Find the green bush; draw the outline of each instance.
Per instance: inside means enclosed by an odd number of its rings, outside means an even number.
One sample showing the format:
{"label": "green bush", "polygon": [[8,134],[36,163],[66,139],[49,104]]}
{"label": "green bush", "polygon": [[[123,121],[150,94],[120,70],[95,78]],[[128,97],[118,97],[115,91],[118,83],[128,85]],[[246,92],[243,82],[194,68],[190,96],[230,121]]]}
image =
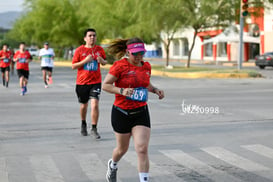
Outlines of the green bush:
{"label": "green bush", "polygon": [[263,76],[261,74],[257,72],[252,71],[248,73],[249,77],[251,77],[258,78]]}

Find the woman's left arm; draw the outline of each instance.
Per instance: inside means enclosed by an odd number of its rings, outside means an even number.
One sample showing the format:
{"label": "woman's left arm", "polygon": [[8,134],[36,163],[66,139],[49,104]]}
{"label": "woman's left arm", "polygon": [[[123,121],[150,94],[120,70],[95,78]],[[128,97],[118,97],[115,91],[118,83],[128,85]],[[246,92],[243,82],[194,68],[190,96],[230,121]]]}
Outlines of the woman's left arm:
{"label": "woman's left arm", "polygon": [[148,87],[147,86],[148,91],[149,91],[158,95],[159,97],[159,99],[163,99],[164,97],[164,91],[155,87],[150,83]]}

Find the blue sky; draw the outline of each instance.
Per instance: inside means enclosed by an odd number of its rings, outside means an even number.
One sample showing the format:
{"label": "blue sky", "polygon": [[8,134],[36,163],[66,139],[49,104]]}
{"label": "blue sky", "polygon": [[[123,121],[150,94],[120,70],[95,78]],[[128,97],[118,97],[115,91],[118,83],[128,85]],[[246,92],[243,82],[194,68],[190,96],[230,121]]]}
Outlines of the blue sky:
{"label": "blue sky", "polygon": [[23,7],[22,5],[24,1],[25,0],[0,0],[0,13],[1,13],[9,11],[22,11]]}

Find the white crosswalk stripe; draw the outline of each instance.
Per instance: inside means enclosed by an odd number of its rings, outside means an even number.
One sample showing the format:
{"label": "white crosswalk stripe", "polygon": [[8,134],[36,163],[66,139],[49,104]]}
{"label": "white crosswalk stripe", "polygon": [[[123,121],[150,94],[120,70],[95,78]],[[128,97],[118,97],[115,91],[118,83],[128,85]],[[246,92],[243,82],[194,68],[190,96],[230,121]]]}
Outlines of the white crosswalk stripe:
{"label": "white crosswalk stripe", "polygon": [[5,158],[0,158],[0,181],[3,182],[8,182],[9,181],[8,178],[8,174],[7,169],[6,162]]}
{"label": "white crosswalk stripe", "polygon": [[[251,179],[247,176],[241,175],[236,175],[230,171],[217,168],[214,162],[224,162],[228,165],[233,166],[247,172],[246,175],[253,174],[258,179],[262,179],[262,181],[273,178],[273,169],[269,161],[268,165],[259,163],[259,158],[255,161],[252,159],[245,157],[252,152],[259,155],[269,158],[269,160],[273,159],[273,149],[264,145],[256,144],[246,145],[237,146],[245,149],[250,152],[243,155],[244,157],[231,151],[221,147],[209,147],[201,148],[202,155],[196,157],[190,153],[188,153],[180,149],[170,150],[161,150],[155,155],[150,157],[150,182],[160,182],[177,181],[182,182],[187,181],[192,174],[188,174],[189,170],[199,175],[204,179],[200,179],[200,181],[205,180],[228,182],[239,182]],[[66,180],[71,181],[71,176],[76,168],[81,175],[76,176],[74,179],[83,178],[78,181],[85,180],[104,182],[107,168],[107,161],[103,161],[98,153],[81,153],[77,152],[70,155],[61,155],[64,157],[59,160],[58,155],[35,155],[21,159],[25,161],[20,163],[20,158],[16,158],[20,164],[24,164],[29,166],[22,166],[31,169],[25,171],[31,171],[33,175],[33,180],[30,182],[66,182]],[[137,168],[137,157],[135,151],[128,151],[122,159],[127,162],[121,162],[120,165],[123,170],[118,172],[118,181],[123,182],[129,179],[133,181],[138,181]],[[12,157],[0,157],[0,182],[17,182],[17,177],[9,178],[13,175],[18,175],[17,173],[14,174],[15,168],[18,170],[12,161],[16,159]],[[181,165],[184,167],[177,175],[174,169],[179,169]],[[123,171],[125,167],[131,168],[130,172]],[[209,162],[206,157],[203,157],[208,155],[212,156]],[[77,165],[73,168],[68,168],[70,164]],[[129,174],[137,174],[134,176],[129,176]],[[175,167],[170,170],[169,166]],[[74,159],[69,160],[69,156]],[[62,161],[67,159],[66,163]]]}
{"label": "white crosswalk stripe", "polygon": [[[185,181],[176,176],[167,170],[160,167],[153,162],[152,161],[148,161],[150,162],[150,176],[151,180],[149,181],[160,182],[166,182],[166,176],[168,180],[169,181],[177,181],[181,182]],[[137,156],[135,152],[130,151],[129,150],[123,158],[129,163],[133,166],[137,168]]]}
{"label": "white crosswalk stripe", "polygon": [[211,179],[215,181],[230,182],[230,181],[235,182],[237,182],[242,181],[222,171],[216,169],[193,157],[188,154],[187,154],[180,150],[161,150],[160,152],[164,154],[166,156],[170,158],[180,164],[188,168],[197,172],[202,175],[206,176]]}
{"label": "white crosswalk stripe", "polygon": [[225,161],[225,162],[240,168],[250,172],[259,171],[265,171],[270,169],[260,164],[254,162],[238,155],[227,150],[223,148],[219,147],[208,147],[206,148],[202,148],[202,150],[219,159]]}
{"label": "white crosswalk stripe", "polygon": [[76,86],[73,85],[64,83],[60,83],[56,85],[62,88],[72,88]]}
{"label": "white crosswalk stripe", "polygon": [[32,167],[33,171],[35,175],[37,182],[64,182],[63,176],[60,173],[54,161],[51,157],[52,156],[44,155],[42,156],[32,156],[31,155],[30,160]]}
{"label": "white crosswalk stripe", "polygon": [[264,145],[256,144],[254,145],[243,145],[242,147],[253,152],[258,153],[258,154],[266,157],[269,158],[273,159],[273,149],[265,146]]}
{"label": "white crosswalk stripe", "polygon": [[91,154],[74,154],[75,157],[79,162],[82,170],[90,180],[94,181],[101,180],[105,180],[106,170],[107,169],[105,164],[99,159],[98,155],[94,153],[89,153]]}

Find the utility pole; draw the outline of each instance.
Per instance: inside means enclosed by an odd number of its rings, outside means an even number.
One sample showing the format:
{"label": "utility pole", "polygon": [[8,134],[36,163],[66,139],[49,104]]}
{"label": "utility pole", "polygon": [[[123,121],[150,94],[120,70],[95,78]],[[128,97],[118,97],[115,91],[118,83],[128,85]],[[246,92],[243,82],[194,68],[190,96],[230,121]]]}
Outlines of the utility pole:
{"label": "utility pole", "polygon": [[243,40],[244,24],[244,19],[248,14],[248,0],[240,0],[240,27],[239,38],[240,36],[239,45],[239,53],[238,66],[238,70],[241,70],[242,69],[243,55],[244,52],[243,43],[244,45]]}

